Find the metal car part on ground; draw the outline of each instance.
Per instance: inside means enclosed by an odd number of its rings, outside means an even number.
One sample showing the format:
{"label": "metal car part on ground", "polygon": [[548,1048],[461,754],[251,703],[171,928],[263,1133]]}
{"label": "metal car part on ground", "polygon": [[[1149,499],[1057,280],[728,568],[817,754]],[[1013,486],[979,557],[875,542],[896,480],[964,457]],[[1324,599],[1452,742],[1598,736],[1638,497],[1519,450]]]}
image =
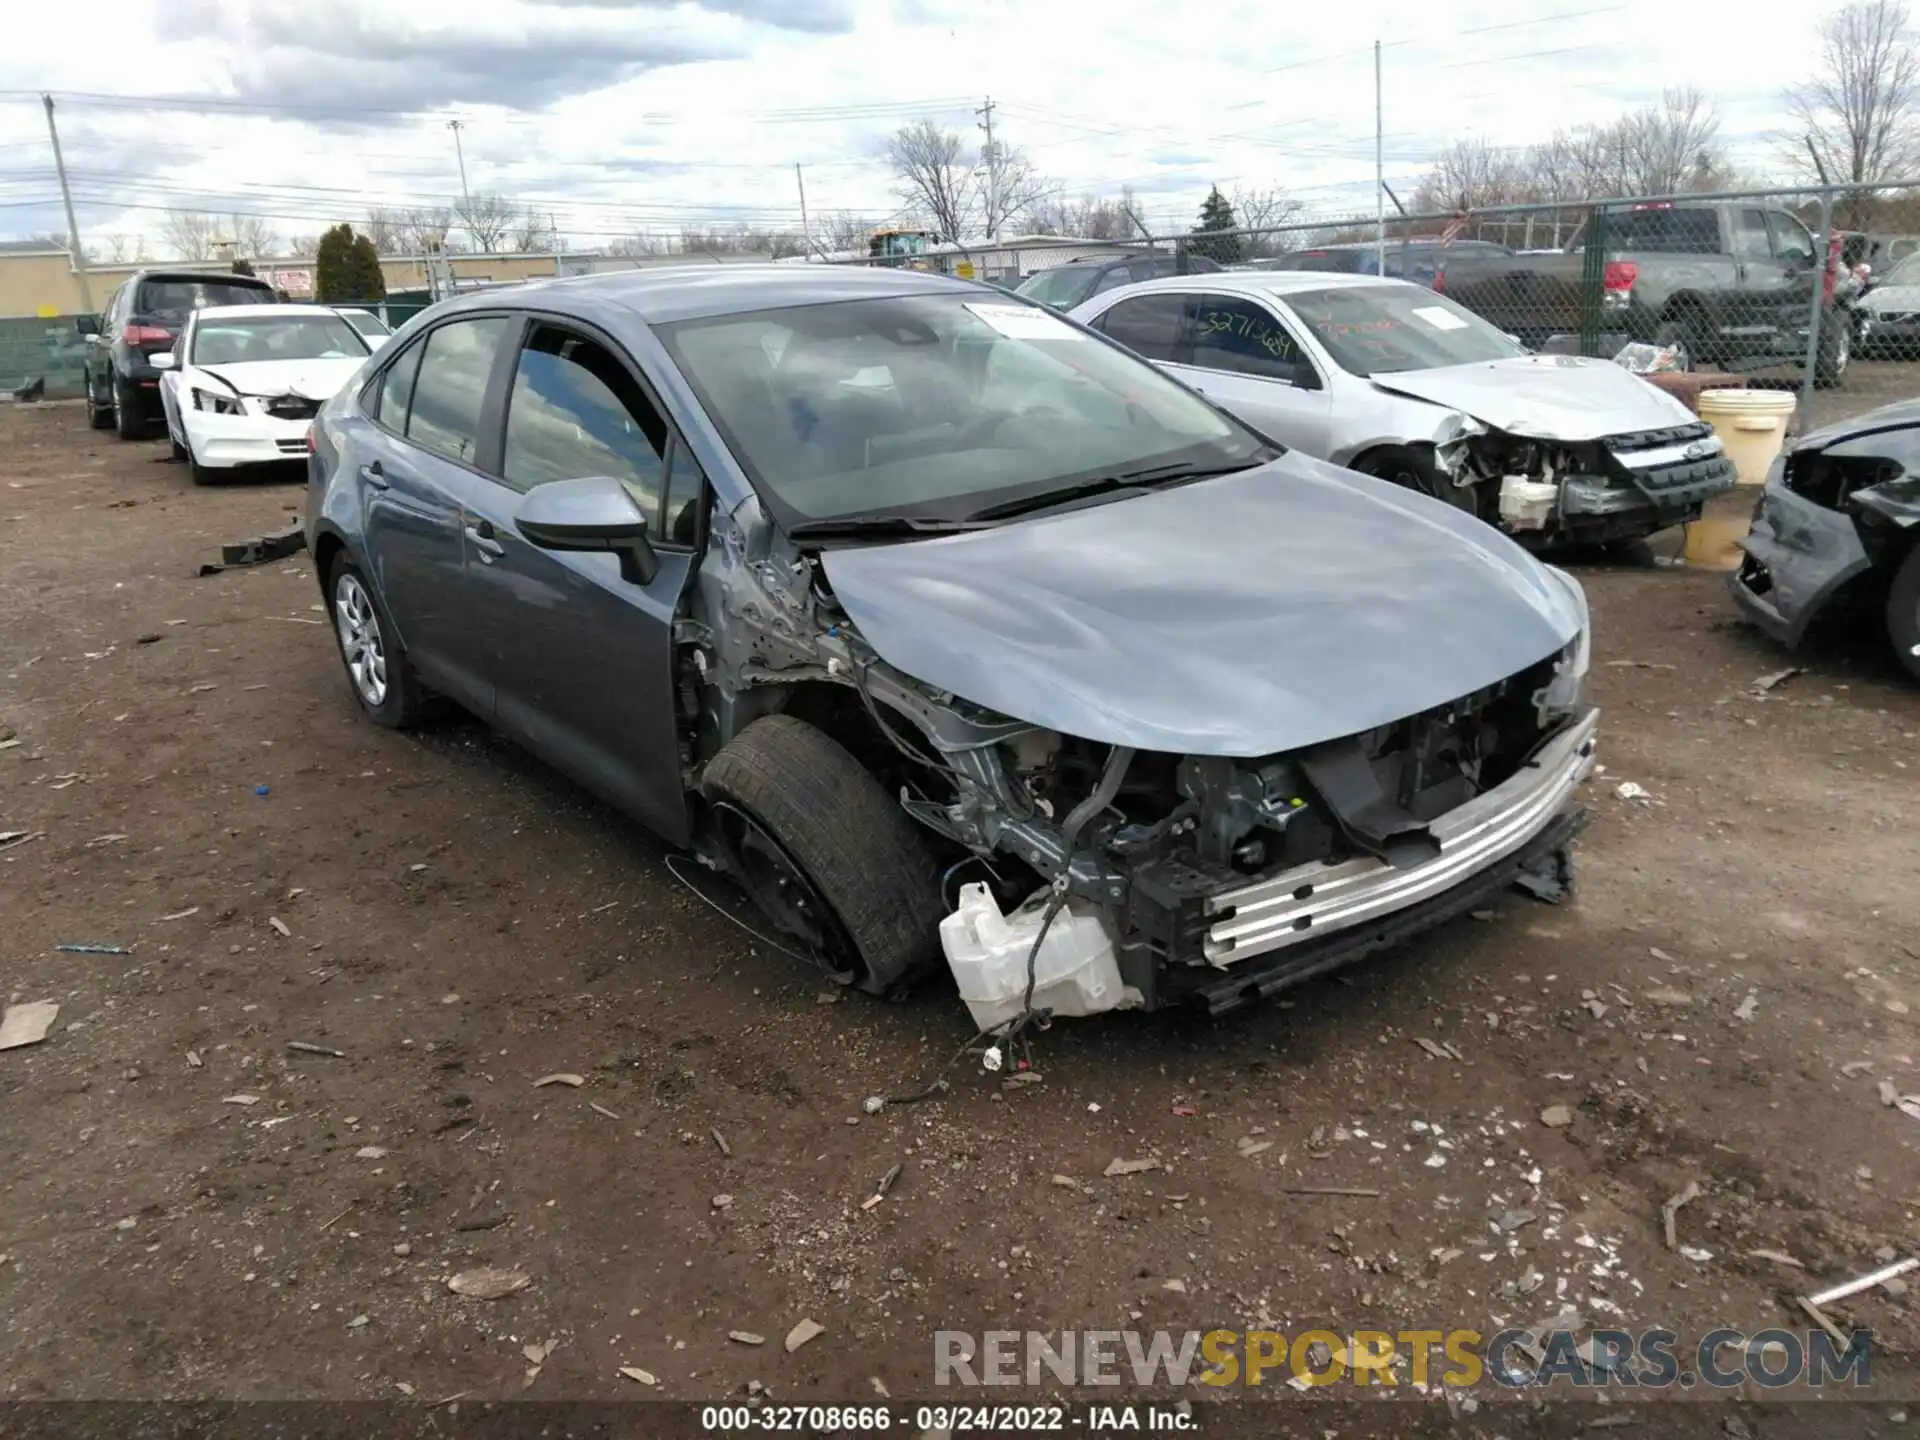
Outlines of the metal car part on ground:
{"label": "metal car part on ground", "polygon": [[941,967],[940,922],[961,883],[986,883],[1004,911],[1043,891],[1077,936],[1104,928],[1118,984],[1077,987],[1117,1003],[1235,1005],[1391,944],[1518,882],[1545,899],[1563,894],[1597,722],[1583,695],[1591,640],[1580,586],[1455,507],[1276,448],[1095,333],[985,286],[915,272],[742,267],[597,276],[445,303],[398,332],[360,383],[326,404],[316,425],[307,529],[354,695],[376,722],[407,724],[433,692],[468,707],[663,836],[719,864],[834,979],[884,993]]}
{"label": "metal car part on ground", "polygon": [[1410,283],[1367,276],[1290,272],[1159,280],[1112,291],[1074,310],[1073,317],[1118,339],[1264,434],[1308,454],[1422,491],[1494,525],[1531,548],[1630,540],[1697,518],[1704,501],[1736,484],[1735,470],[1713,429],[1664,391],[1607,360],[1535,355],[1460,306]]}
{"label": "metal car part on ground", "polygon": [[1816,430],[1791,443],[1773,465],[1747,537],[1739,543],[1746,556],[1728,582],[1740,609],[1770,636],[1792,648],[1800,645],[1816,622],[1832,614],[1869,614],[1881,619],[1901,665],[1920,679],[1920,401],[1904,401]]}

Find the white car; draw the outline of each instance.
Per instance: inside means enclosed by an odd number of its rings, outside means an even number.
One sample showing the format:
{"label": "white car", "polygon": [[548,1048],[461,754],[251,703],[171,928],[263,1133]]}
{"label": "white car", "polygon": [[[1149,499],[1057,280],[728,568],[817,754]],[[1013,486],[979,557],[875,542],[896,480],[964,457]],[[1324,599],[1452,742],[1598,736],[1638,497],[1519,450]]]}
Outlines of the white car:
{"label": "white car", "polygon": [[378,349],[392,335],[392,330],[384,320],[373,312],[359,307],[334,307],[336,312],[348,320],[371,348]]}
{"label": "white car", "polygon": [[306,460],[308,426],[321,405],[348,381],[371,353],[370,346],[350,322],[330,308],[307,305],[260,305],[207,307],[190,313],[172,352],[154,357],[161,374],[161,399],[175,459],[188,462],[194,484],[208,484],[243,467]]}
{"label": "white car", "polygon": [[1697,517],[1704,499],[1734,486],[1735,470],[1716,435],[1679,401],[1610,360],[1532,353],[1477,315],[1421,285],[1364,275],[1295,271],[1188,275],[1128,285],[1100,294],[1069,315],[1152,361],[1258,431],[1302,453],[1433,494],[1533,546],[1627,541]]}

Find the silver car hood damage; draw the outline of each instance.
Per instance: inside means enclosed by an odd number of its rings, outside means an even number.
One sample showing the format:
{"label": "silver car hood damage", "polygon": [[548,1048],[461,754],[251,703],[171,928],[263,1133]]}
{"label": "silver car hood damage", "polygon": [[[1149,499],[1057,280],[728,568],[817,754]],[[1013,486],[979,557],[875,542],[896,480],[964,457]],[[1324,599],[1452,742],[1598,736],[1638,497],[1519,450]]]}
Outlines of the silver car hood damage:
{"label": "silver car hood damage", "polygon": [[829,550],[822,561],[835,596],[868,644],[889,665],[919,681],[1021,721],[1098,742],[1173,753],[1246,757],[1268,755],[1362,732],[1471,694],[1557,653],[1576,637],[1582,619],[1567,587],[1514,543],[1452,506],[1291,453],[1255,470],[1005,526],[912,542]]}
{"label": "silver car hood damage", "polygon": [[1527,439],[1575,443],[1690,424],[1697,418],[1679,401],[1612,361],[1579,357],[1539,355],[1372,377],[1375,388],[1455,409],[1491,427]]}

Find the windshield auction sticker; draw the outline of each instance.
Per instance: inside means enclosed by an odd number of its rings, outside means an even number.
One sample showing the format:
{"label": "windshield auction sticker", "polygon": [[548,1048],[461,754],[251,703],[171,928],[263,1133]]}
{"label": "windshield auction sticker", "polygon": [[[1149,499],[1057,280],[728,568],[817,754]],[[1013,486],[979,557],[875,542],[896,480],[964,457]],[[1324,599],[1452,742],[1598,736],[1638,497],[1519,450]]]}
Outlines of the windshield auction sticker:
{"label": "windshield auction sticker", "polygon": [[1082,334],[1051,313],[1038,307],[1008,305],[989,303],[969,303],[964,307],[1000,334],[1009,338],[1028,340],[1078,340],[1084,338]]}

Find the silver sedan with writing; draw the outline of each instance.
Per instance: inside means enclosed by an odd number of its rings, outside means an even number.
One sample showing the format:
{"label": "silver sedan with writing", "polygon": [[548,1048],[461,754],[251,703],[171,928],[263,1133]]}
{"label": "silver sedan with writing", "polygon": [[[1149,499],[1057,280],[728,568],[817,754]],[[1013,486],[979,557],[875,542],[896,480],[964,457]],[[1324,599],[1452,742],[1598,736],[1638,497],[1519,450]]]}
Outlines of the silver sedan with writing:
{"label": "silver sedan with writing", "polygon": [[1470,311],[1418,285],[1370,276],[1295,272],[1174,277],[1117,288],[1080,305],[1071,316],[1151,360],[1235,416],[1293,449],[1431,494],[1534,546],[1631,540],[1697,517],[1705,499],[1734,485],[1736,474],[1717,437],[1680,402],[1611,361],[1534,354]]}

